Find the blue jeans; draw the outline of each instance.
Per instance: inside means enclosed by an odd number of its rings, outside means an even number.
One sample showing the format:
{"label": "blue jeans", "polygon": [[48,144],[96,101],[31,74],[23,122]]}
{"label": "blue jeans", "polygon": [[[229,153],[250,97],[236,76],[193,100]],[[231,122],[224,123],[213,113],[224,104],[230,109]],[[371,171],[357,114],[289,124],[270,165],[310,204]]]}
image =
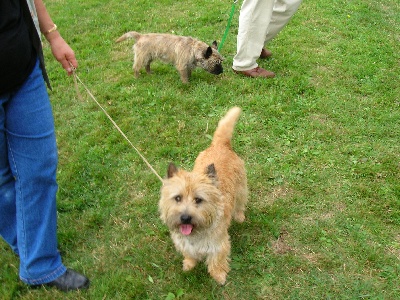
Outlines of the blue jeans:
{"label": "blue jeans", "polygon": [[20,259],[20,268],[19,275],[22,281],[31,285],[43,284],[52,281],[62,275],[66,271],[66,267],[62,264],[61,257],[57,249],[57,224],[56,195],[57,191],[56,172],[58,159],[53,117],[51,105],[38,61],[32,72],[23,85],[18,90],[0,96],[0,234]]}

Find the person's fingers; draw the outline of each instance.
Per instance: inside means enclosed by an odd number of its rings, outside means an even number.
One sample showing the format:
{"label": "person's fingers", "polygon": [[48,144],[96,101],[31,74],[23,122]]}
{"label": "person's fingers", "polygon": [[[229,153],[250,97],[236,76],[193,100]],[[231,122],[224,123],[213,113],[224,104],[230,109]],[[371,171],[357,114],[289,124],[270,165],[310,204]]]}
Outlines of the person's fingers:
{"label": "person's fingers", "polygon": [[73,72],[72,68],[68,60],[64,57],[64,58],[59,59],[59,61],[64,69],[67,71],[68,75],[71,75]]}
{"label": "person's fingers", "polygon": [[60,58],[60,63],[61,63],[63,68],[67,71],[68,75],[71,75],[76,68],[78,67],[78,63],[73,52],[68,54],[66,54],[61,60]]}
{"label": "person's fingers", "polygon": [[72,54],[66,56],[66,58],[68,61],[70,65],[72,65],[73,68],[77,69],[78,67],[78,63],[75,56],[74,52],[70,53]]}

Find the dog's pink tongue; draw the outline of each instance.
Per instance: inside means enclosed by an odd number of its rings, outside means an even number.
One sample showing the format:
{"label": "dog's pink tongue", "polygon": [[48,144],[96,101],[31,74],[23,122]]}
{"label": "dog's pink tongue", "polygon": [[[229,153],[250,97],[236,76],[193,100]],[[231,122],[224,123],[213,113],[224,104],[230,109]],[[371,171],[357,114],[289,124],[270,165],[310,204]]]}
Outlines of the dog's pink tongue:
{"label": "dog's pink tongue", "polygon": [[182,224],[181,226],[180,224],[180,229],[182,234],[185,235],[190,235],[192,231],[193,227],[193,225],[189,224]]}

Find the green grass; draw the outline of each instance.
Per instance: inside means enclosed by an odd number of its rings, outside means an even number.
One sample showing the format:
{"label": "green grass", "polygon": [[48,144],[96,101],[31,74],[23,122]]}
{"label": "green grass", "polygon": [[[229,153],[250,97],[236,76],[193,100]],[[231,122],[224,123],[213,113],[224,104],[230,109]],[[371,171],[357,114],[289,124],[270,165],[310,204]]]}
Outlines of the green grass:
{"label": "green grass", "polygon": [[232,260],[227,286],[220,287],[210,278],[203,264],[187,274],[181,270],[181,260],[158,216],[159,181],[81,87],[84,101],[78,100],[72,78],[67,78],[45,44],[47,63],[53,87],[51,97],[55,115],[60,161],[58,175],[59,242],[65,264],[88,275],[93,283],[88,291],[64,294],[55,290],[31,289],[18,280],[18,262],[5,243],[0,242],[0,299],[379,299],[395,299],[400,297],[400,109],[399,69],[400,8],[397,0],[305,1],[287,27],[269,46],[273,53],[273,59],[259,62],[261,66],[277,73],[276,79],[251,79],[237,76],[230,70],[235,52],[239,3],[223,50],[225,72],[218,77],[196,69],[189,85],[183,85],[174,67],[155,62],[152,76],[144,73],[136,80],[132,73],[132,41],[116,44],[114,40],[127,31],[166,32],[193,36],[209,43],[222,38],[231,8],[231,1],[153,1],[47,0],[47,7],[64,37],[75,50],[79,63],[78,75],[129,138],[163,177],[170,161],[190,170],[198,152],[207,147],[218,120],[231,106],[238,105],[244,110],[234,134],[234,148],[246,162],[250,194],[246,223],[231,226]]}

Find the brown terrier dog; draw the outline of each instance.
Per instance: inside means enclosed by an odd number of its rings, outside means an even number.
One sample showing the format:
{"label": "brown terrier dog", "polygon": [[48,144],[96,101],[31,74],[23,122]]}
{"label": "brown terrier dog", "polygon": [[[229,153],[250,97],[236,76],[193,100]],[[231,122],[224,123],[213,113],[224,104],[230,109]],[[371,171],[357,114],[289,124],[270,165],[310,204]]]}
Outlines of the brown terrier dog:
{"label": "brown terrier dog", "polygon": [[133,66],[135,77],[138,78],[140,69],[144,66],[147,73],[151,73],[150,65],[153,60],[158,59],[164,62],[174,64],[180,75],[181,79],[183,83],[188,83],[192,70],[197,67],[201,67],[209,73],[217,75],[223,72],[222,62],[223,58],[217,50],[217,44],[214,40],[212,47],[203,42],[191,37],[171,35],[172,34],[161,34],[155,33],[143,34],[133,31],[126,33],[115,41],[120,42],[133,37],[136,41],[133,47],[134,55],[134,62]]}
{"label": "brown terrier dog", "polygon": [[163,183],[159,205],[161,219],[168,227],[173,241],[177,250],[184,255],[183,270],[187,271],[192,269],[198,261],[205,260],[210,274],[220,285],[225,284],[228,271],[229,273],[230,240],[228,232],[232,217],[236,221],[242,223],[245,218],[244,213],[248,195],[246,174],[244,162],[231,148],[231,140],[235,123],[239,117],[241,110],[238,106],[230,109],[224,118],[220,121],[216,130],[210,147],[198,155],[192,173],[176,168],[174,164],[169,165],[167,177]]}

